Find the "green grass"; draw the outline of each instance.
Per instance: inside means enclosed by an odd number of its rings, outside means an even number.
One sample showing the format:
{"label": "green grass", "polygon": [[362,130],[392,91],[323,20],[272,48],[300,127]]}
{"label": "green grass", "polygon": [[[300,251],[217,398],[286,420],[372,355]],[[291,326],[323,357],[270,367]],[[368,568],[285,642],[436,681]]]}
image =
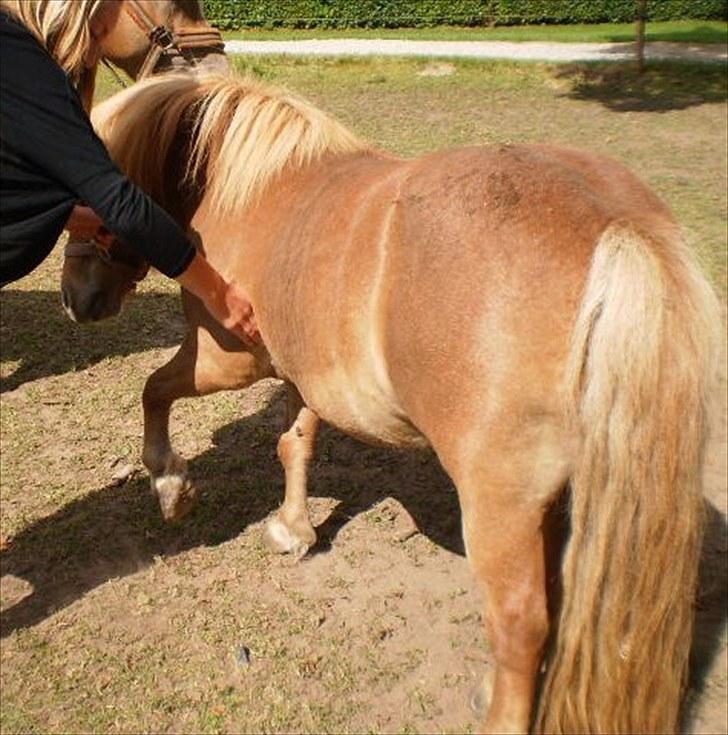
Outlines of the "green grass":
{"label": "green grass", "polygon": [[[464,27],[434,27],[430,28],[372,29],[353,28],[349,29],[263,29],[255,28],[223,32],[226,40],[290,40],[328,38],[356,38],[371,39],[386,38],[415,40],[494,41],[598,42],[605,43],[635,41],[635,24],[584,24],[563,26],[551,25],[528,26]],[[718,21],[688,20],[684,21],[656,22],[646,24],[646,37],[648,41],[665,41],[691,43],[726,43],[728,39],[728,23]]]}

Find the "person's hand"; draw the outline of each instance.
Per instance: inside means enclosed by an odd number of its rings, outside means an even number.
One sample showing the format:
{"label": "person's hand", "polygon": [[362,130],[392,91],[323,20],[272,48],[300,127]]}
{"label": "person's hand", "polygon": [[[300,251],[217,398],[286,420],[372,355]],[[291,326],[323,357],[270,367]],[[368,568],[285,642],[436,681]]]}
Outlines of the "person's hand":
{"label": "person's hand", "polygon": [[197,253],[186,270],[176,279],[181,286],[202,300],[209,313],[223,326],[249,346],[253,346],[261,342],[252,306],[247,294],[236,284],[227,282],[209,263],[201,254]]}
{"label": "person's hand", "polygon": [[252,305],[246,294],[240,287],[233,283],[228,283],[224,293],[224,302],[227,316],[221,315],[218,319],[222,325],[249,344],[257,344],[261,342]]}
{"label": "person's hand", "polygon": [[90,207],[75,204],[66,223],[65,228],[75,238],[81,240],[93,240],[103,225],[103,222]]}

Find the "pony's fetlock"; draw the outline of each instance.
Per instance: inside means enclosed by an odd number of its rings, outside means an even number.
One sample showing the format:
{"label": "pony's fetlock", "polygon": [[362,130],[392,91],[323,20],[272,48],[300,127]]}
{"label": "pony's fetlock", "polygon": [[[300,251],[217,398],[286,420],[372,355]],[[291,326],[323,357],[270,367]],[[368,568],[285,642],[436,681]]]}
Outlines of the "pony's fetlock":
{"label": "pony's fetlock", "polygon": [[308,521],[295,523],[290,525],[285,524],[277,515],[267,524],[264,536],[265,542],[269,549],[275,553],[289,553],[298,558],[302,558],[316,542],[316,535],[315,531]]}
{"label": "pony's fetlock", "polygon": [[165,521],[171,523],[179,521],[189,513],[196,504],[198,497],[197,487],[186,477],[186,467],[182,472],[167,474],[151,478],[152,491],[157,495],[161,511]]}

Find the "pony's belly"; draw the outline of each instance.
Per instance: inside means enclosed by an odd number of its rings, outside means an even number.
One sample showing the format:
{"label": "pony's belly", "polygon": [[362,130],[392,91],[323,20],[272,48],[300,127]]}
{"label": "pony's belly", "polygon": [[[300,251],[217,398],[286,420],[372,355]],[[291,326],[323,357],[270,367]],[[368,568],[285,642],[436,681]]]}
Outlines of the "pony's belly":
{"label": "pony's belly", "polygon": [[297,386],[308,407],[322,419],[342,431],[365,442],[400,447],[421,448],[429,445],[428,440],[408,419],[388,396],[375,388],[358,385],[348,377],[340,376],[335,380],[330,376],[325,380],[311,380]]}

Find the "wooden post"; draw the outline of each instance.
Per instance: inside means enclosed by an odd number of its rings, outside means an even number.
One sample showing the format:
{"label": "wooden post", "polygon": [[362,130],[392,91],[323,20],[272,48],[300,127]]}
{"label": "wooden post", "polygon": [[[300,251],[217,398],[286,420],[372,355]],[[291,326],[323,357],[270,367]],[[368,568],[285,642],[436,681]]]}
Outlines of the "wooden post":
{"label": "wooden post", "polygon": [[645,36],[646,10],[647,0],[635,0],[636,4],[636,51],[637,69],[640,74],[644,72],[645,64],[644,54],[645,50]]}

